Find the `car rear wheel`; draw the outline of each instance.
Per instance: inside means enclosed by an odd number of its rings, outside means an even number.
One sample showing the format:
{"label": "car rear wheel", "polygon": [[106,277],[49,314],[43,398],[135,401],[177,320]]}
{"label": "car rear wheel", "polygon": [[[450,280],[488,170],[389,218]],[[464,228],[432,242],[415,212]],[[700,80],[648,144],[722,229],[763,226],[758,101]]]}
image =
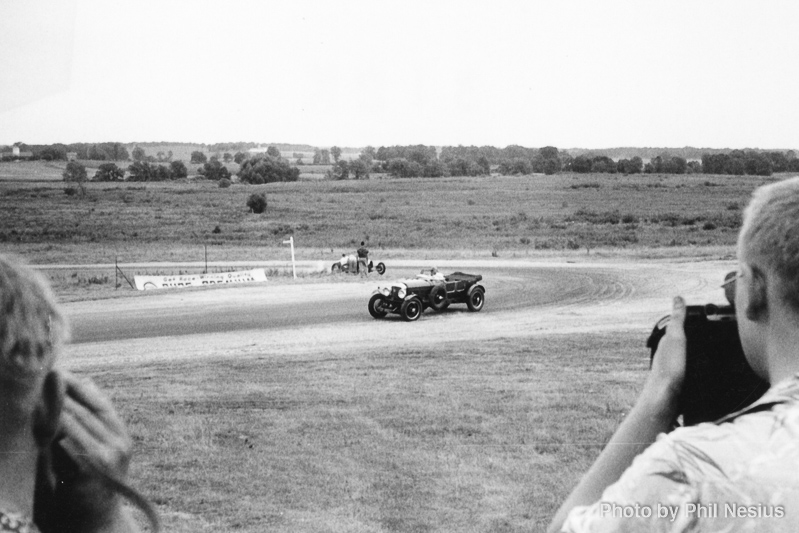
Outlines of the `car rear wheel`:
{"label": "car rear wheel", "polygon": [[379,262],[376,266],[375,269],[379,275],[383,275],[385,273],[386,269],[386,268],[383,262]]}
{"label": "car rear wheel", "polygon": [[376,319],[383,318],[386,316],[387,312],[383,306],[384,299],[382,295],[378,294],[374,294],[369,301],[368,305],[368,309],[371,316]]}
{"label": "car rear wheel", "polygon": [[485,296],[484,295],[484,291],[478,287],[474,287],[469,293],[467,299],[467,306],[469,310],[475,312],[479,311],[483,308]]}
{"label": "car rear wheel", "polygon": [[400,312],[401,316],[407,321],[414,321],[418,319],[421,315],[422,311],[422,304],[419,299],[414,297],[404,301],[401,307]]}
{"label": "car rear wheel", "polygon": [[441,312],[448,307],[448,302],[446,288],[442,283],[433,287],[429,296],[429,304],[432,309],[437,312]]}

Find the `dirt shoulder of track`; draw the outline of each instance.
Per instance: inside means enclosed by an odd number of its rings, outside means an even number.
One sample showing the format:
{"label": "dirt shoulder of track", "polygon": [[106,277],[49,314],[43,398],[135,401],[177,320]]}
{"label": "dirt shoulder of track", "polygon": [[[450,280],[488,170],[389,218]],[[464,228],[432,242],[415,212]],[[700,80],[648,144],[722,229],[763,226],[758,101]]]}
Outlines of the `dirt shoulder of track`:
{"label": "dirt shoulder of track", "polygon": [[[479,260],[394,262],[395,267],[437,266],[444,269],[451,267],[477,269],[486,266],[528,270],[546,267],[549,276],[556,276],[558,271],[583,272],[590,276],[599,271],[609,273],[611,280],[593,288],[582,300],[540,306],[533,302],[519,309],[491,311],[489,293],[485,310],[479,313],[460,312],[439,316],[427,313],[415,324],[398,320],[373,320],[364,312],[364,318],[354,321],[268,330],[251,330],[223,333],[185,335],[68,345],[65,350],[64,364],[71,368],[100,365],[134,365],[186,360],[205,361],[222,358],[278,358],[283,354],[318,356],[323,353],[339,356],[356,351],[380,351],[384,346],[429,349],[447,342],[477,342],[499,338],[534,338],[540,335],[640,330],[643,342],[656,319],[668,312],[670,299],[677,294],[684,295],[690,304],[723,303],[723,294],[719,286],[725,273],[735,267],[732,261],[611,261],[487,261]],[[351,297],[354,290],[367,296],[375,286],[375,279],[355,279],[345,282],[279,285],[270,289],[269,296],[274,305]],[[139,306],[157,311],[159,307],[183,302],[217,308],[233,305],[248,292],[263,290],[232,287],[204,291],[170,292],[155,298],[104,300],[104,308]],[[73,311],[90,312],[97,302],[86,301],[68,304]]]}

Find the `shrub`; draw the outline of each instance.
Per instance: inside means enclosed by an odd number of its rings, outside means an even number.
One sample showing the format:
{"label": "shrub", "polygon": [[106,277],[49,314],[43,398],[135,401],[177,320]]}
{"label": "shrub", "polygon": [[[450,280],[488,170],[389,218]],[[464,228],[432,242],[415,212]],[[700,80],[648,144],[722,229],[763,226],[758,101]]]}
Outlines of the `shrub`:
{"label": "shrub", "polygon": [[286,160],[266,155],[267,156],[260,156],[246,160],[242,163],[238,175],[242,182],[254,184],[261,184],[274,182],[297,181],[300,173],[299,169],[290,165]]}
{"label": "shrub", "polygon": [[145,161],[137,161],[128,166],[128,171],[129,175],[126,181],[138,181],[142,182],[153,181],[168,181],[173,177],[169,167],[162,165],[153,165]]}
{"label": "shrub", "polygon": [[592,188],[597,189],[601,188],[601,184],[598,182],[585,182],[583,183],[572,184],[569,188],[575,189]]}
{"label": "shrub", "polygon": [[207,161],[207,157],[203,152],[199,151],[193,151],[191,154],[190,159],[191,163],[206,163]]}
{"label": "shrub", "polygon": [[170,164],[170,171],[172,179],[177,179],[186,178],[188,175],[188,170],[185,164],[181,161],[172,161]]}
{"label": "shrub", "polygon": [[265,212],[267,207],[267,202],[265,194],[252,193],[249,198],[246,205],[250,208],[251,212],[257,214],[261,214]]}
{"label": "shrub", "polygon": [[93,178],[93,181],[121,181],[124,177],[124,170],[120,169],[115,163],[105,163],[100,165]]}
{"label": "shrub", "polygon": [[62,175],[64,181],[69,182],[76,182],[80,183],[87,180],[87,173],[84,166],[76,161],[69,161]]}
{"label": "shrub", "polygon": [[211,180],[230,179],[231,174],[227,168],[220,162],[216,159],[212,159],[211,161],[205,163],[199,171],[199,174],[206,178]]}
{"label": "shrub", "polygon": [[226,188],[230,187],[232,182],[227,178],[223,178],[219,180],[218,188]]}

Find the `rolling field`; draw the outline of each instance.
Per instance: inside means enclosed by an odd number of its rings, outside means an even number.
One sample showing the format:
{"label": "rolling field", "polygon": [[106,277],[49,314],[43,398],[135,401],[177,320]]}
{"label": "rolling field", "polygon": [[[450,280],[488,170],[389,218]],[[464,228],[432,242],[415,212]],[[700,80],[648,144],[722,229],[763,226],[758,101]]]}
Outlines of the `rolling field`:
{"label": "rolling field", "polygon": [[[240,183],[221,190],[216,183],[200,180],[166,183],[89,183],[86,197],[65,195],[63,183],[46,180],[0,181],[0,242],[4,249],[18,253],[32,262],[107,263],[118,257],[124,262],[197,260],[204,245],[223,248],[226,259],[265,260],[282,256],[282,239],[292,233],[301,259],[334,260],[364,239],[378,255],[397,250],[446,250],[498,256],[527,255],[549,250],[587,252],[599,249],[728,246],[734,243],[743,204],[756,185],[781,178],[688,175],[562,175],[548,176],[418,179],[382,179],[334,182],[314,180],[253,186]],[[244,203],[253,192],[266,193],[269,207],[263,216],[249,213]],[[9,164],[0,165],[0,174],[9,172]],[[37,172],[52,175],[47,165]]]}
{"label": "rolling field", "polygon": [[[362,298],[379,282],[317,272],[290,281],[285,268],[276,268],[263,288],[213,288],[177,292],[114,290],[114,272],[104,267],[46,270],[83,336],[64,350],[63,366],[93,378],[112,395],[136,442],[132,481],[155,501],[168,531],[499,532],[543,531],[557,508],[628,411],[648,370],[645,336],[675,290],[696,304],[721,295],[718,285],[731,264],[742,207],[754,187],[780,177],[575,175],[349,181],[302,180],[294,183],[218,188],[216,183],[194,180],[172,183],[89,183],[86,197],[65,195],[59,168],[31,163],[29,168],[0,165],[0,249],[41,265],[152,262],[202,262],[206,245],[210,261],[287,261],[286,234],[295,235],[298,258],[326,266],[366,238],[375,260],[387,260],[390,280],[400,272],[391,261],[466,263],[507,262],[504,267],[486,267],[487,305],[480,314],[452,311],[410,324],[398,320],[372,321]],[[236,313],[257,324],[269,314],[295,312],[297,322],[226,331],[223,325]],[[191,332],[147,331],[148,324],[162,324],[149,308],[169,313],[176,305]],[[246,212],[245,201],[252,192],[265,192],[270,206],[263,216]],[[324,297],[329,311],[343,310],[336,322],[302,310]],[[220,327],[203,326],[218,313]],[[491,308],[496,293],[507,299]]]}

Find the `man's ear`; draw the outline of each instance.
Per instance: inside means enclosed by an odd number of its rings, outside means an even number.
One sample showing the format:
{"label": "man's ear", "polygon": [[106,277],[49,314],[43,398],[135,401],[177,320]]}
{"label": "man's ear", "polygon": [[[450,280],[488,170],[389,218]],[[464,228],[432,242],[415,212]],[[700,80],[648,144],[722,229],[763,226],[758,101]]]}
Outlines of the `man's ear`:
{"label": "man's ear", "polygon": [[60,427],[60,419],[65,393],[65,383],[58,372],[51,370],[44,379],[33,417],[33,434],[37,444],[41,448],[49,446],[56,436]]}
{"label": "man's ear", "polygon": [[768,308],[767,285],[764,273],[758,269],[750,266],[744,287],[747,292],[747,303],[745,311],[747,318],[751,321],[756,321],[761,320],[767,316]]}

